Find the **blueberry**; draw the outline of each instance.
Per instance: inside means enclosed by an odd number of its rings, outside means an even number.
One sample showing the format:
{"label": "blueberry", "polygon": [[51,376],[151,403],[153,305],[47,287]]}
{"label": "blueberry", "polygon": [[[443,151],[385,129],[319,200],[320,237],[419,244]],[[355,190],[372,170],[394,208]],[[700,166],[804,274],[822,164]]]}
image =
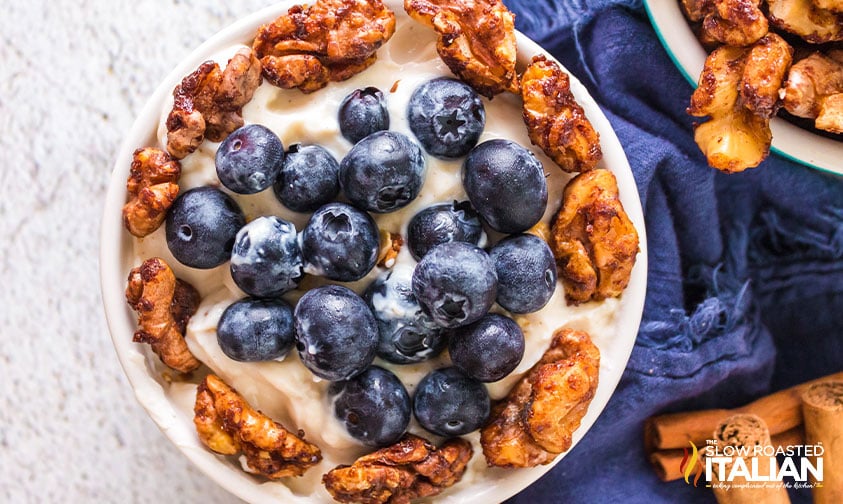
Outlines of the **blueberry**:
{"label": "blueberry", "polygon": [[324,148],[318,145],[305,145],[295,144],[290,147],[285,156],[282,168],[273,187],[277,199],[286,207],[297,212],[313,212],[321,206],[334,200],[338,194],[340,189],[338,180],[339,164],[335,158]]}
{"label": "blueberry", "polygon": [[383,93],[377,88],[371,86],[364,89],[357,89],[345,97],[339,108],[339,124],[342,135],[352,143],[356,143],[365,137],[375,132],[389,129],[389,116]]}
{"label": "blueberry", "polygon": [[394,211],[407,205],[417,197],[424,181],[426,170],[425,159],[420,147],[403,134],[391,131],[380,131],[368,136],[357,143],[340,163],[340,184],[346,196],[352,204],[364,210],[381,213]]}
{"label": "blueberry", "polygon": [[554,293],[557,283],[556,263],[552,252],[546,242],[537,236],[525,234],[508,237],[496,244],[490,251],[490,255],[495,264],[498,280],[497,302],[508,311],[519,314],[535,312],[546,305]]}
{"label": "blueberry", "polygon": [[398,441],[408,427],[411,407],[410,397],[402,383],[393,373],[377,366],[372,366],[359,375],[346,381],[336,382],[329,387],[328,393],[333,399],[334,414],[343,423],[351,436],[368,446],[379,447],[390,445]]}
{"label": "blueberry", "polygon": [[413,291],[424,311],[440,326],[450,328],[466,325],[480,319],[493,305],[496,295],[497,277],[492,260],[484,251],[472,245],[462,242],[449,242],[433,248],[417,265],[414,272],[412,282]]}
{"label": "blueberry", "polygon": [[437,78],[421,85],[415,90],[410,99],[407,112],[410,128],[428,153],[435,156],[448,159],[463,157],[476,144],[485,126],[485,109],[479,95],[469,86],[461,81],[449,78]]}
{"label": "blueberry", "polygon": [[289,353],[295,341],[292,308],[281,299],[262,299],[246,298],[229,305],[222,315],[217,327],[217,337],[220,348],[230,358],[237,361],[246,362],[268,361],[283,358]]}
{"label": "blueberry", "polygon": [[487,390],[483,384],[467,376],[453,366],[432,371],[422,379],[418,385],[413,398],[413,409],[414,415],[423,428],[435,434],[447,437],[463,435],[478,429],[487,421],[490,411],[490,400]]}
{"label": "blueberry", "polygon": [[236,193],[243,194],[254,194],[270,187],[276,179],[281,169],[284,159],[284,147],[277,135],[264,126],[257,124],[250,124],[239,128],[226,137],[220,145],[216,154],[215,161],[218,178],[225,187]]}
{"label": "blueberry", "polygon": [[475,323],[453,330],[449,342],[449,353],[453,364],[468,376],[482,382],[492,382],[502,379],[513,371],[521,361],[525,350],[525,340],[519,325],[509,317],[497,314],[488,314]]}
{"label": "blueberry", "polygon": [[292,223],[273,216],[264,216],[256,219],[244,226],[237,234],[231,257],[230,267],[232,278],[239,287],[248,294],[259,297],[278,296],[297,287],[302,276],[303,262],[297,239],[296,229]]}
{"label": "blueberry", "polygon": [[213,268],[227,261],[230,257],[237,232],[245,223],[245,218],[238,204],[229,196],[218,189],[210,186],[205,186],[189,190],[181,194],[174,202],[168,213],[165,226],[167,243],[170,251],[177,260],[186,266],[203,269]]}
{"label": "blueberry", "polygon": [[301,246],[306,272],[339,281],[354,281],[364,277],[376,264],[379,246],[379,238],[377,226],[371,216],[345,203],[335,202],[323,206],[313,214],[301,234]]}
{"label": "blueberry", "polygon": [[460,241],[477,245],[484,236],[482,225],[477,214],[468,202],[455,202],[438,204],[426,208],[414,215],[408,224],[407,237],[408,246],[412,255],[416,260],[420,260],[431,249],[439,244],[454,241]]}
{"label": "blueberry", "polygon": [[430,317],[423,312],[412,291],[412,268],[398,266],[384,272],[369,285],[364,296],[377,321],[379,336],[377,355],[391,363],[404,364],[419,362],[429,359],[439,354],[447,343],[444,331],[436,325]]}
{"label": "blueberry", "polygon": [[378,340],[377,325],[374,317],[364,300],[348,288],[335,285],[327,285],[310,290],[301,297],[294,311],[296,339],[296,347],[303,364],[318,377],[333,381],[346,380],[363,372],[374,360]]}
{"label": "blueberry", "polygon": [[472,204],[490,227],[504,233],[517,233],[527,230],[538,222],[545,212],[548,197],[547,186],[542,164],[529,150],[512,141],[499,139],[482,142],[468,154],[463,167],[463,184]]}

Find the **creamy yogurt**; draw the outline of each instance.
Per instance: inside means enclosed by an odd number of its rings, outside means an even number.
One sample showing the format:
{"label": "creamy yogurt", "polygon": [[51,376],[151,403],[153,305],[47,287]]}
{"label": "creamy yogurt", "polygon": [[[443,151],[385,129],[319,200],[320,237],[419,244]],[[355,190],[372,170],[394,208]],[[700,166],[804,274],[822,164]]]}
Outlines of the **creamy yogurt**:
{"label": "creamy yogurt", "polygon": [[[293,431],[304,430],[307,440],[321,447],[324,460],[300,478],[287,478],[282,482],[299,495],[322,495],[331,500],[321,484],[321,475],[339,464],[350,464],[355,458],[371,450],[352,438],[334,415],[326,390],[330,383],[311,374],[300,361],[294,350],[282,361],[254,363],[235,362],[224,355],[217,343],[216,326],[225,307],[246,295],[232,281],[227,263],[210,270],[196,270],[180,264],[168,251],[163,226],[148,237],[134,240],[137,262],[156,255],[165,259],[179,277],[191,282],[202,295],[202,303],[188,325],[186,339],[194,355],[239,392],[252,405]],[[281,90],[264,81],[242,113],[246,122],[262,124],[277,133],[286,147],[296,143],[316,143],[326,148],[340,161],[353,145],[340,135],[337,114],[342,99],[353,90],[373,85],[384,92],[390,116],[390,129],[414,138],[405,115],[409,97],[418,85],[432,78],[452,75],[436,53],[434,32],[409,20],[403,12],[396,12],[397,23],[395,35],[379,52],[376,64],[347,81],[331,84],[311,95],[295,90]],[[564,326],[588,331],[599,348],[611,344],[615,329],[613,318],[619,304],[616,299],[573,307],[566,305],[561,281],[549,303],[541,311],[513,317],[525,333],[526,348],[523,360],[510,376],[486,386],[493,400],[504,397],[516,380],[539,360],[556,329]],[[505,93],[490,100],[483,98],[486,111],[486,126],[479,142],[497,138],[511,139],[530,149],[544,165],[550,200],[542,220],[547,226],[559,208],[563,189],[569,177],[529,141],[522,119],[520,97]],[[381,230],[406,235],[407,222],[420,210],[435,203],[468,200],[461,182],[462,159],[449,161],[426,155],[427,175],[419,196],[407,206],[390,214],[371,214]],[[182,161],[181,191],[207,184],[220,185],[215,172],[214,157],[219,144],[207,141]],[[240,204],[248,221],[263,215],[274,215],[293,222],[300,233],[310,216],[285,209],[270,189],[254,195],[229,194]],[[402,366],[376,359],[375,364],[391,370],[400,378],[411,395],[424,374],[450,363],[447,352],[430,361]],[[474,444],[475,454],[460,485],[469,485],[482,472],[502,470],[487,468],[479,444],[478,432],[464,436]],[[187,417],[191,415],[196,385],[177,384],[166,391]],[[328,281],[308,275],[298,289],[284,296],[292,305],[308,289]],[[395,262],[394,268],[412,268],[416,264],[405,244]],[[359,293],[384,269],[377,267],[362,280],[344,284]],[[165,119],[172,105],[170,101],[163,110],[158,135],[161,149],[166,145]],[[435,441],[440,441],[412,420],[409,431]],[[235,46],[214,58],[222,65],[242,46]],[[502,236],[490,231],[489,242],[493,243]],[[492,311],[507,314],[496,304]]]}

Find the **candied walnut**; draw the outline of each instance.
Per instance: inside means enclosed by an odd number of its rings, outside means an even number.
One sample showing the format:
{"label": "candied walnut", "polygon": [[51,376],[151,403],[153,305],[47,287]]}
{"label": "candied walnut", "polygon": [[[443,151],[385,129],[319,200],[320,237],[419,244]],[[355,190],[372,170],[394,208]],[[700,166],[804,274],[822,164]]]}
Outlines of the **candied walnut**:
{"label": "candied walnut", "polygon": [[380,231],[380,248],[377,260],[377,265],[383,267],[390,268],[395,265],[395,261],[404,243],[404,241],[400,234],[393,233],[384,231]]}
{"label": "candied walnut", "polygon": [[710,116],[709,121],[695,125],[695,141],[707,158],[709,165],[728,173],[741,171],[758,165],[768,155],[772,137],[768,122],[779,106],[777,94],[792,59],[792,48],[778,35],[770,33],[749,48],[722,46],[708,55],[697,88],[692,95],[688,113],[698,117]]}
{"label": "candied walnut", "polygon": [[516,42],[514,24],[514,16],[500,0],[404,0],[405,11],[415,20],[434,29],[438,35],[437,50],[441,58],[454,74],[470,85],[479,93],[489,98],[504,91],[518,93],[518,79],[515,68],[516,58]]}
{"label": "candied walnut", "polygon": [[843,40],[843,14],[822,8],[812,0],[767,0],[769,12],[769,20],[772,25],[787,32],[797,35],[809,43],[817,44]]}
{"label": "candied walnut", "polygon": [[394,13],[379,0],[317,0],[312,6],[296,5],[271,23],[260,28],[254,41],[253,47],[263,67],[264,76],[274,85],[285,89],[298,88],[306,94],[322,88],[330,81],[341,81],[349,78],[367,68],[376,61],[376,51],[394,34],[395,24]]}
{"label": "candied walnut", "polygon": [[628,283],[638,250],[638,234],[620,202],[616,179],[610,171],[603,169],[595,169],[576,176],[568,183],[563,192],[562,206],[552,226],[550,245],[556,259],[568,303],[573,304],[619,296]]}
{"label": "candied walnut", "polygon": [[196,150],[205,138],[215,142],[221,141],[230,133],[244,124],[241,108],[251,100],[255,91],[261,83],[261,65],[250,48],[242,48],[228,62],[223,71],[216,62],[210,61],[201,64],[197,70],[185,77],[173,91],[174,105],[166,120],[167,134],[167,150],[174,158],[181,159]]}
{"label": "candied walnut", "polygon": [[747,46],[753,44],[769,32],[768,20],[759,8],[760,0],[709,0],[702,9],[705,15],[702,20],[702,32],[701,36],[705,39],[710,39],[727,45],[738,46]]}
{"label": "candied walnut", "polygon": [[191,353],[184,339],[187,323],[198,307],[200,299],[197,291],[188,283],[176,278],[172,270],[162,258],[149,258],[130,272],[126,292],[127,303],[138,313],[138,329],[134,335],[133,342],[149,343],[153,351],[166,365],[175,370],[186,373],[198,368],[200,363]]}
{"label": "candied walnut", "polygon": [[797,62],[791,67],[782,91],[784,108],[790,113],[797,116],[815,119],[816,128],[838,133],[843,133],[843,63],[820,53],[814,53]]}
{"label": "candied walnut", "polygon": [[460,480],[473,453],[470,443],[460,438],[448,439],[439,449],[423,438],[408,434],[395,444],[359,458],[350,466],[338,466],[324,475],[322,481],[329,493],[339,502],[369,504],[407,504],[413,499],[437,495]]}
{"label": "candied walnut", "polygon": [[138,149],[134,153],[129,176],[127,180],[127,190],[131,198],[123,207],[122,212],[124,225],[131,234],[138,237],[147,236],[158,228],[166,217],[166,213],[178,195],[179,187],[177,183],[181,170],[180,163],[170,157],[167,153],[155,148],[149,147]]}
{"label": "candied walnut", "polygon": [[593,398],[598,382],[600,352],[586,332],[562,328],[556,331],[550,346],[536,365],[517,382],[506,398],[493,406],[489,421],[481,431],[481,445],[488,464],[492,466],[509,467],[529,467],[550,463],[556,455],[569,449],[572,442],[572,434],[579,426]]}
{"label": "candied walnut", "polygon": [[198,386],[194,412],[194,423],[201,441],[210,449],[223,455],[235,455],[241,452],[245,455],[248,467],[255,472],[270,479],[276,479],[293,476],[301,476],[305,471],[319,462],[322,457],[319,447],[304,440],[304,433],[293,434],[282,425],[251,407],[239,393],[214,375],[208,375]]}
{"label": "candied walnut", "polygon": [[569,76],[556,63],[549,60],[543,55],[535,56],[521,78],[521,93],[523,101],[523,117],[532,143],[538,146],[566,172],[575,172],[593,169],[602,157],[598,134],[586,117],[582,108],[571,93]]}

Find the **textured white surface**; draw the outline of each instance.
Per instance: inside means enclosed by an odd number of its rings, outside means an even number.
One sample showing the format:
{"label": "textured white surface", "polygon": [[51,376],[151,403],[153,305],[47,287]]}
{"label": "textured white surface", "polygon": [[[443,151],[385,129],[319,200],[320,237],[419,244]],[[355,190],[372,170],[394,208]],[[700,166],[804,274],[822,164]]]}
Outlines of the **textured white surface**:
{"label": "textured white surface", "polygon": [[236,2],[188,0],[105,0],[61,1],[3,2],[0,30],[0,283],[0,502],[179,502],[229,503],[238,501],[194,469],[160,432],[136,402],[111,345],[100,301],[97,262],[100,212],[113,159],[121,139],[159,81],[190,50],[241,15],[273,3],[269,0],[243,0]]}

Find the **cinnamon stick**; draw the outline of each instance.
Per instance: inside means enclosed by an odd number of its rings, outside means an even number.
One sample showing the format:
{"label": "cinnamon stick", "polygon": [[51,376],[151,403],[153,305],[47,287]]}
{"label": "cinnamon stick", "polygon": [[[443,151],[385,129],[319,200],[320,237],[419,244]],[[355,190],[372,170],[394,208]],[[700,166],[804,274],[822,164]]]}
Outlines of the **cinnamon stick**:
{"label": "cinnamon stick", "polygon": [[[742,475],[730,474],[732,463],[728,463],[726,473],[732,477],[727,481],[719,481],[718,471],[714,471],[712,475],[712,489],[718,504],[789,504],[790,500],[785,487],[780,484],[753,483]],[[729,417],[720,422],[714,431],[713,436],[721,447],[728,446],[753,448],[757,446],[765,447],[772,445],[770,432],[765,423],[759,416],[750,414],[738,414]],[[769,456],[761,454],[750,457],[759,459],[757,463],[760,475],[769,477],[778,472],[775,456]]]}
{"label": "cinnamon stick", "polygon": [[645,448],[648,454],[659,450],[685,448],[690,440],[701,446],[723,418],[736,414],[754,414],[763,419],[772,435],[783,433],[802,424],[802,393],[813,384],[831,380],[843,381],[843,371],[822,378],[804,383],[791,388],[782,390],[759,399],[742,407],[733,409],[717,409],[668,414],[652,417],[646,421],[644,432]]}
{"label": "cinnamon stick", "polygon": [[[683,478],[683,473],[680,469],[681,462],[685,455],[684,449],[669,449],[667,450],[658,450],[649,455],[649,460],[653,467],[658,477],[663,481],[667,482]],[[805,443],[805,436],[803,428],[800,426],[772,436],[771,439],[772,445],[777,448],[785,448],[789,446],[801,445]]]}
{"label": "cinnamon stick", "polygon": [[[806,441],[810,445],[823,445],[823,482],[817,482],[811,475],[813,502],[817,504],[838,504],[843,502],[843,381],[829,381],[812,385],[802,394]],[[811,457],[813,465],[817,465],[816,457]]]}

